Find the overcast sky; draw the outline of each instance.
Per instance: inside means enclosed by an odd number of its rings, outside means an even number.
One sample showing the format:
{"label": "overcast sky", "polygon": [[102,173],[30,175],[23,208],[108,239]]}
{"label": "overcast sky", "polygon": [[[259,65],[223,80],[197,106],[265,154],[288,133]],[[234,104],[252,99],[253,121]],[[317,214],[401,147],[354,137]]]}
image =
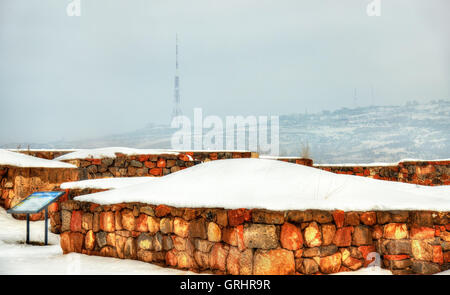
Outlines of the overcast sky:
{"label": "overcast sky", "polygon": [[[290,0],[267,1],[263,0],[152,0],[81,0],[81,16],[67,17],[66,8],[71,0],[0,0],[0,143],[23,141],[40,142],[64,138],[68,140],[139,129],[151,122],[169,124],[172,107],[175,54],[175,35],[178,31],[180,44],[181,106],[184,113],[190,116],[194,107],[202,107],[204,115],[251,115],[314,112],[355,106],[403,104],[408,100],[427,101],[434,99],[450,99],[450,0],[381,0],[381,17],[368,17],[365,9],[370,0],[312,0],[308,1]],[[356,105],[353,97],[356,88]]]}

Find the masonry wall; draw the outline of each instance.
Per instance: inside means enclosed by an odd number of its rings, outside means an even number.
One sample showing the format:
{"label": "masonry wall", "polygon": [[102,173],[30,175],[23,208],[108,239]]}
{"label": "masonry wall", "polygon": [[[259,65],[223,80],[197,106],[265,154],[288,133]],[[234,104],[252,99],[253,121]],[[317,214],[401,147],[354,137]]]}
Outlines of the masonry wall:
{"label": "masonry wall", "polygon": [[235,210],[178,208],[159,205],[132,203],[103,206],[88,202],[67,201],[62,204],[62,223],[61,246],[65,253],[76,252],[85,254],[139,260],[168,267],[220,274],[325,274],[355,270],[379,261],[382,267],[391,269],[394,274],[429,274],[439,272],[450,268],[450,213],[422,211],[361,212],[325,211],[310,210],[304,211],[276,211],[239,209]]}
{"label": "masonry wall", "polygon": [[400,162],[398,165],[388,166],[328,166],[317,165],[313,167],[335,173],[369,177],[371,178],[384,180],[410,183],[422,185],[450,185],[450,161],[409,161],[407,162]]}
{"label": "masonry wall", "polygon": [[[75,181],[79,180],[79,173],[78,169],[70,168],[25,168],[4,166],[0,166],[0,189],[1,201],[0,205],[6,209],[13,207],[33,192],[40,191],[48,191],[59,190],[60,183],[71,181]],[[31,215],[31,220],[38,220],[43,218],[43,212]],[[13,216],[20,219],[25,218],[25,215],[14,214]],[[55,204],[51,209],[56,210]]]}
{"label": "masonry wall", "polygon": [[90,179],[112,177],[158,176],[163,176],[192,166],[203,162],[221,159],[246,158],[257,157],[257,154],[249,152],[187,152],[176,155],[172,154],[144,155],[127,156],[123,154],[117,153],[115,158],[91,159],[82,159],[66,160],[66,162],[73,164],[80,168],[82,174],[84,179]]}

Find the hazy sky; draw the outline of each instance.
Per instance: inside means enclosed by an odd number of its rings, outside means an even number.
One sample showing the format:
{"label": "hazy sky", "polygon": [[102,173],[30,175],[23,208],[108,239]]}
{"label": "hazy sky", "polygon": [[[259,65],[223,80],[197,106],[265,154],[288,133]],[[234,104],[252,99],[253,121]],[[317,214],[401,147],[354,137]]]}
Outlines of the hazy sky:
{"label": "hazy sky", "polygon": [[71,0],[0,0],[0,143],[23,141],[39,142],[64,138],[68,140],[139,129],[150,123],[169,123],[172,108],[175,44],[175,35],[178,31],[180,46],[181,104],[184,113],[191,116],[193,107],[202,107],[205,115],[248,115],[314,112],[355,106],[354,89],[357,95],[356,106],[372,105],[371,89],[374,88],[375,104],[402,104],[409,100],[450,99],[450,0],[381,0],[381,17],[369,17],[366,13],[367,0],[285,0],[272,1],[260,0],[153,0],[81,0],[81,16],[67,17],[66,8]]}

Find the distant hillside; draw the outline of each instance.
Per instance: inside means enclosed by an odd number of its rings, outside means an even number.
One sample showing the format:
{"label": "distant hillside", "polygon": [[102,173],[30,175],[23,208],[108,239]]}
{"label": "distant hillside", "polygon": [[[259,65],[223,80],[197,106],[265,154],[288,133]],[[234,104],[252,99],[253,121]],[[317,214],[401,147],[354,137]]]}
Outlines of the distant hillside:
{"label": "distant hillside", "polygon": [[[414,158],[429,159],[450,158],[450,101],[439,100],[424,104],[412,103],[402,106],[375,106],[350,109],[345,108],[331,112],[326,111],[313,114],[293,114],[280,116],[280,154],[286,156],[299,156],[303,145],[309,145],[311,156],[316,163],[337,163],[352,162],[356,163],[375,162],[388,162],[397,161],[403,158]],[[46,144],[30,144],[30,148],[89,148],[109,146],[126,146],[138,148],[170,148],[170,139],[174,130],[166,126],[149,125],[145,128],[127,133],[110,135],[94,139],[78,141],[54,142]],[[2,146],[4,148],[16,148],[19,144],[14,143]],[[21,143],[21,147],[26,149],[29,143]]]}

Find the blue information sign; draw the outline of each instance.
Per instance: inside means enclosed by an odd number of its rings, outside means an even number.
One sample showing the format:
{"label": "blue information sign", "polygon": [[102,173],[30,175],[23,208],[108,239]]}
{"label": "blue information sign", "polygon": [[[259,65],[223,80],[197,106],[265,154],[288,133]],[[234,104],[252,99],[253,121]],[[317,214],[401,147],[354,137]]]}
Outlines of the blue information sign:
{"label": "blue information sign", "polygon": [[30,214],[37,213],[45,209],[45,245],[49,244],[48,243],[48,206],[54,202],[66,192],[59,191],[53,191],[49,192],[36,192],[32,194],[23,200],[15,206],[7,211],[8,213],[17,214],[27,214],[27,232],[26,239],[27,245],[29,242],[29,234],[30,230],[29,221],[30,221],[29,216]]}
{"label": "blue information sign", "polygon": [[18,204],[12,208],[7,211],[8,213],[17,214],[30,214],[37,213],[43,210],[49,205],[57,200],[61,196],[65,193],[64,192],[58,191],[53,191],[49,192],[36,192],[32,194],[23,200]]}

